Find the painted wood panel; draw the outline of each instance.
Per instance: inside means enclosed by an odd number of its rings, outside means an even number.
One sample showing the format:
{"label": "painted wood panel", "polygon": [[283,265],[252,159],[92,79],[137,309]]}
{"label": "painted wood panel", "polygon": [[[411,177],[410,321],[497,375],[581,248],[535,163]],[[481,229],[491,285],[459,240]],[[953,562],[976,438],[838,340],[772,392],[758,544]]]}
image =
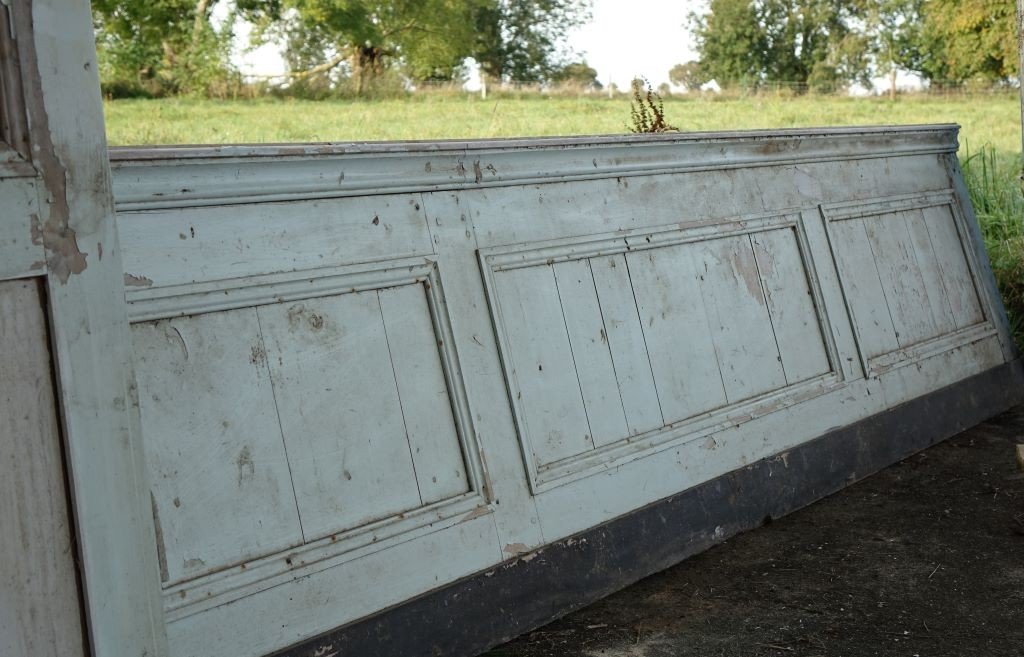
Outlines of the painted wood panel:
{"label": "painted wood panel", "polygon": [[626,255],[627,261],[652,367],[659,401],[667,423],[677,422],[725,405],[728,400],[713,336],[714,327],[707,313],[701,287],[703,259],[698,246],[690,244]]}
{"label": "painted wood panel", "polygon": [[978,293],[966,259],[965,251],[956,227],[953,214],[948,206],[932,206],[922,210],[930,241],[936,255],[941,254],[941,262],[938,268],[943,290],[946,293],[956,328],[964,328],[985,320]]}
{"label": "painted wood panel", "polygon": [[132,337],[154,517],[160,551],[161,576],[165,583],[187,579],[293,546],[303,541],[285,448],[278,419],[265,350],[255,309],[242,309],[132,325]]}
{"label": "painted wood panel", "polygon": [[449,396],[438,350],[441,345],[436,337],[423,285],[400,286],[379,291],[380,306],[416,477],[422,503],[428,505],[471,490],[452,412],[452,401]]}
{"label": "painted wood panel", "polygon": [[862,218],[834,222],[830,227],[833,240],[833,250],[836,256],[851,315],[856,326],[859,346],[868,359],[899,348],[894,324]]}
{"label": "painted wood panel", "polygon": [[912,241],[914,258],[920,270],[925,294],[928,301],[937,336],[949,333],[957,328],[942,276],[943,265],[934,249],[925,216],[922,209],[912,209],[901,213]]}
{"label": "painted wood panel", "polygon": [[539,466],[591,450],[594,446],[553,270],[549,265],[501,272],[496,277],[501,316],[499,330],[504,330],[510,351],[507,357],[512,370],[508,375],[517,383],[517,403],[522,409],[521,417],[533,456]]}
{"label": "painted wood panel", "polygon": [[637,435],[659,428],[665,424],[659,401],[642,325],[641,324],[629,271],[624,255],[590,258],[590,265],[595,282],[617,381],[630,435]]}
{"label": "painted wood panel", "polygon": [[269,364],[304,534],[307,542],[422,506],[377,291],[369,291],[257,308],[265,338]]}
{"label": "painted wood panel", "polygon": [[308,269],[429,253],[431,249],[425,218],[417,196],[397,196],[206,208],[185,213],[178,211],[153,211],[118,215],[118,225],[125,248],[125,272],[135,278],[139,285],[164,286]]}
{"label": "painted wood panel", "polygon": [[728,403],[735,403],[785,386],[786,381],[749,235],[742,235],[700,243],[696,267],[713,340]]}
{"label": "painted wood panel", "polygon": [[83,657],[87,654],[76,568],[76,552],[66,489],[61,437],[53,387],[53,374],[41,282],[30,280],[0,281],[0,406],[0,589],[0,655],[7,657]]}
{"label": "painted wood panel", "polygon": [[553,266],[575,366],[595,446],[610,444],[629,434],[625,415],[602,312],[589,260],[560,262]]}
{"label": "painted wood panel", "polygon": [[771,320],[772,328],[787,383],[791,385],[831,371],[825,340],[814,303],[804,260],[800,252],[794,228],[756,232],[750,236]]}
{"label": "painted wood panel", "polygon": [[932,315],[930,302],[904,216],[903,212],[865,217],[863,221],[895,330],[895,335],[901,347],[906,347],[920,342],[939,334]]}

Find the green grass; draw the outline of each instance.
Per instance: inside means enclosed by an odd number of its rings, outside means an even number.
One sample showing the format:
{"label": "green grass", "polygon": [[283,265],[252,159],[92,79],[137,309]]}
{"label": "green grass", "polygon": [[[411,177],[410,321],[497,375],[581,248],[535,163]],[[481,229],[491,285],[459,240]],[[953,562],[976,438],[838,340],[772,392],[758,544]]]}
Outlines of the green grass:
{"label": "green grass", "polygon": [[[307,101],[274,99],[230,101],[184,99],[108,101],[105,105],[109,141],[113,145],[359,141],[611,134],[627,132],[630,104],[627,98],[503,95],[483,101],[476,96],[454,93],[423,93],[400,99]],[[1024,199],[1018,179],[1020,144],[1020,104],[1015,94],[952,98],[902,97],[894,102],[881,98],[781,97],[665,99],[666,121],[686,131],[880,124],[959,123],[963,169],[993,265],[1019,343],[1024,345]]]}
{"label": "green grass", "polygon": [[[111,145],[391,140],[506,137],[624,133],[630,115],[628,98],[537,96],[507,96],[484,101],[473,95],[429,93],[401,99],[304,101],[296,100],[217,101],[185,99],[108,101],[105,107]],[[725,100],[706,98],[690,100],[669,97],[665,104],[667,121],[687,131],[839,125],[957,122],[964,126],[964,141],[974,148],[990,143],[1000,150],[1017,151],[1019,146],[1019,107],[1014,96],[1010,95],[952,99],[908,97],[897,100],[814,97],[787,99],[765,97]]]}

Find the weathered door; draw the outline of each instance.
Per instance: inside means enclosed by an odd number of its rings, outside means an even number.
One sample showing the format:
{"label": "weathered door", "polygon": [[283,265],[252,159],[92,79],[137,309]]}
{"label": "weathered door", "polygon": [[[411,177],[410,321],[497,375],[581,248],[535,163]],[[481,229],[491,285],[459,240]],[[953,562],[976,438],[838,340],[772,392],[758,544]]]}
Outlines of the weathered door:
{"label": "weathered door", "polygon": [[0,381],[0,655],[16,657],[103,655],[154,656],[164,654],[163,623],[156,601],[155,551],[145,491],[123,297],[120,253],[115,229],[89,5],[82,0],[14,0],[0,5]]}

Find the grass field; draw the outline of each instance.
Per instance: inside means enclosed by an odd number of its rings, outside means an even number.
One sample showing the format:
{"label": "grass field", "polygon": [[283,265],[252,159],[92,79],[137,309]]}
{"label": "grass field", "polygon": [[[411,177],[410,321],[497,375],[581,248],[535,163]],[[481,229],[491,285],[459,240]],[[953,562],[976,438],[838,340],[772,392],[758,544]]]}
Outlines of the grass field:
{"label": "grass field", "polygon": [[[350,100],[312,101],[270,99],[241,101],[218,101],[185,99],[108,101],[105,106],[109,142],[114,145],[355,141],[611,134],[627,132],[631,104],[624,98],[503,95],[484,100],[472,95],[428,93],[401,99],[356,101]],[[1021,133],[1019,100],[1015,94],[952,98],[904,96],[898,99],[823,97],[778,98],[774,97],[666,99],[666,119],[683,131],[883,124],[958,123],[962,126],[960,156],[982,230],[1019,342],[1024,346],[1024,198],[1018,178]]]}

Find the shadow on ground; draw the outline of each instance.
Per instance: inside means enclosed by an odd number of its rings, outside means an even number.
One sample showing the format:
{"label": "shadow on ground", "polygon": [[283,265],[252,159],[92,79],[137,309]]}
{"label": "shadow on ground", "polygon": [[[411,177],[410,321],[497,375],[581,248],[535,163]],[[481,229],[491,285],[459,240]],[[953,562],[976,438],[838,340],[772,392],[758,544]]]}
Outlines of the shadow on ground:
{"label": "shadow on ground", "polygon": [[742,535],[491,652],[486,657],[804,657],[863,656],[900,657],[1024,656],[1024,476],[1016,467],[1013,444],[1024,443],[1024,405],[889,468],[829,498],[764,527]]}

